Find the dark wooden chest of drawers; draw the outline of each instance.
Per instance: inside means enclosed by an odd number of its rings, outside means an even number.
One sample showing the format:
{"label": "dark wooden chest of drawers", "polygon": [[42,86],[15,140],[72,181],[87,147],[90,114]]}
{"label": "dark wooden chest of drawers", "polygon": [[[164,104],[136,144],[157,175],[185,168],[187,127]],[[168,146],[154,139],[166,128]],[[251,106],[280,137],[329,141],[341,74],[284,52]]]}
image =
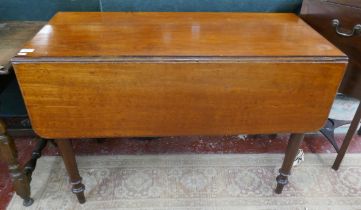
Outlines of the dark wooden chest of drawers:
{"label": "dark wooden chest of drawers", "polygon": [[[339,90],[338,91],[347,95],[361,100],[361,0],[304,0],[301,12],[301,17],[315,29],[343,51],[347,54],[350,59],[348,67]],[[359,126],[359,124],[361,117],[361,105],[359,105],[341,147],[338,151],[337,157],[332,167],[333,169],[338,170],[354,134]],[[327,127],[327,123],[324,129],[333,129],[336,127]],[[327,138],[332,142],[337,143],[332,138]],[[334,125],[332,118],[329,122]],[[361,135],[361,128],[358,133]]]}
{"label": "dark wooden chest of drawers", "polygon": [[349,96],[361,99],[361,0],[304,0],[301,12],[301,17],[325,37],[348,55],[350,59],[350,63],[342,83],[340,87],[339,91]]}

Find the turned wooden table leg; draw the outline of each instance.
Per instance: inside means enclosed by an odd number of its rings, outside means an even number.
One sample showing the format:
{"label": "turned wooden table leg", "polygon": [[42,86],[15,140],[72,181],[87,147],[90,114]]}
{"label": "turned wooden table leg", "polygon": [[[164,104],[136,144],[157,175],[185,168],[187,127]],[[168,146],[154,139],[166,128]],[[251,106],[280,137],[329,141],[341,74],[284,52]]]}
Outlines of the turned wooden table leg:
{"label": "turned wooden table leg", "polygon": [[361,103],[358,107],[355,115],[348,130],[344,140],[336,158],[336,159],[332,167],[334,170],[338,170],[343,159],[346,153],[350,143],[358,127],[361,117]]}
{"label": "turned wooden table leg", "polygon": [[21,169],[17,160],[17,154],[15,145],[13,139],[7,135],[6,131],[6,127],[3,121],[1,119],[0,121],[0,150],[2,157],[3,160],[7,162],[12,179],[14,187],[15,190],[17,195],[18,195],[24,200],[23,203],[24,206],[29,206],[33,204],[33,200],[30,196],[30,186],[29,181],[27,177],[24,173],[22,169]]}
{"label": "turned wooden table leg", "polygon": [[84,193],[85,187],[82,183],[82,178],[80,177],[76,161],[74,152],[72,147],[71,140],[63,139],[57,139],[56,142],[61,153],[63,158],[66,169],[70,178],[70,181],[72,185],[72,192],[76,195],[78,200],[81,204],[85,203],[85,198]]}
{"label": "turned wooden table leg", "polygon": [[276,179],[277,181],[277,186],[275,190],[276,194],[281,194],[283,190],[284,186],[288,184],[288,177],[290,174],[293,164],[294,161],[296,157],[300,146],[304,137],[304,134],[291,134],[288,144],[287,149],[285,153],[285,157],[281,168],[279,171],[280,175],[278,175]]}

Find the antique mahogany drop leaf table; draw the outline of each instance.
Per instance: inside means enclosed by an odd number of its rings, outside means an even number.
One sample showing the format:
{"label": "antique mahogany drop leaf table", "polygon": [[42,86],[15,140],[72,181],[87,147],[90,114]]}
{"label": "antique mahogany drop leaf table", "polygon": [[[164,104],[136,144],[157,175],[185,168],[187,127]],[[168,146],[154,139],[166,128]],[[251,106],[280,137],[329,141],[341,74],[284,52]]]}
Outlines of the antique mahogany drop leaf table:
{"label": "antique mahogany drop leaf table", "polygon": [[83,185],[77,167],[70,139],[133,136],[144,137],[178,135],[216,135],[245,133],[250,134],[289,132],[291,136],[277,183],[276,193],[281,193],[291,169],[293,161],[303,138],[303,132],[318,131],[326,121],[333,100],[347,64],[346,56],[294,14],[250,13],[87,13],[66,12],[55,15],[12,61],[34,130],[40,136],[47,139],[56,139],[73,186],[72,190],[77,196],[80,203],[85,202]]}

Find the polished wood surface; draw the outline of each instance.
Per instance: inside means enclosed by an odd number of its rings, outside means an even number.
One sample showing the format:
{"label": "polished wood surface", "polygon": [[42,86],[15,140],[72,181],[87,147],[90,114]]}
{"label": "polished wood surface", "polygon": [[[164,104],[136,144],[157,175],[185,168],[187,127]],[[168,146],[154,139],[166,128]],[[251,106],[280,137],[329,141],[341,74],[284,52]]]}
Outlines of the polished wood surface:
{"label": "polished wood surface", "polygon": [[335,3],[346,6],[350,7],[361,8],[360,0],[325,0],[328,2]]}
{"label": "polished wood surface", "polygon": [[[6,66],[10,61],[12,57],[14,57],[24,44],[34,36],[47,22],[35,21],[0,21],[1,25],[0,26],[0,66]],[[1,67],[0,70],[1,72]]]}
{"label": "polished wood surface", "polygon": [[262,133],[315,131],[322,127],[328,115],[334,97],[345,68],[346,63],[318,63],[264,62],[242,62],[212,63],[208,62],[188,63],[41,63],[24,63],[15,65],[16,72],[34,130],[38,135],[48,138],[135,136],[202,135],[233,134],[244,133],[253,134]]}
{"label": "polished wood surface", "polygon": [[[318,130],[326,120],[347,63],[347,57],[294,14],[220,13],[59,13],[24,47],[30,52],[12,59],[15,70],[34,130],[43,137],[56,139],[73,185],[73,192],[77,194],[80,203],[85,202],[84,187],[81,183],[70,141],[63,138],[139,136],[210,135],[247,133],[251,134],[284,132],[299,133]],[[303,134],[293,134],[278,181],[277,193],[281,193],[292,165],[291,160],[295,156]]]}
{"label": "polished wood surface", "polygon": [[69,12],[65,13],[58,13],[24,48],[34,49],[35,51],[24,56],[18,56],[29,60],[37,58],[52,60],[61,57],[101,57],[138,56],[321,56],[328,56],[332,57],[345,56],[341,52],[294,14],[270,13],[181,13],[157,12],[133,13],[122,12],[114,13],[101,13],[97,12],[75,13]]}
{"label": "polished wood surface", "polygon": [[250,134],[284,132],[301,132],[318,130],[323,124],[327,116],[347,62],[347,57],[294,14],[232,13],[59,13],[23,48],[33,48],[35,51],[24,56],[17,56],[13,60],[16,73],[34,130],[38,135],[48,138],[70,138],[93,137],[192,135],[210,135],[246,133]]}
{"label": "polished wood surface", "polygon": [[332,19],[339,19],[341,23],[342,27],[345,32],[350,32],[353,27],[357,24],[361,24],[361,1],[357,0],[330,0],[326,1],[316,0],[304,0],[301,12],[301,17],[330,41],[338,47],[350,57],[350,63],[347,68],[345,76],[341,84],[339,91],[347,95],[361,100],[361,36],[360,34],[349,37],[343,37],[337,34],[331,23]]}
{"label": "polished wood surface", "polygon": [[[361,64],[361,36],[360,34],[349,37],[344,37],[337,34],[335,29],[332,25],[332,20],[338,18],[344,31],[350,31],[357,24],[361,24],[361,1],[354,1],[354,3],[359,2],[356,4],[350,5],[346,5],[346,3],[350,3],[353,1],[335,1],[333,2],[317,0],[304,0],[301,12],[301,17],[308,23],[324,36],[338,47],[344,52],[352,59],[358,60]],[[358,4],[358,8],[356,7]],[[333,3],[338,2],[340,3]]]}

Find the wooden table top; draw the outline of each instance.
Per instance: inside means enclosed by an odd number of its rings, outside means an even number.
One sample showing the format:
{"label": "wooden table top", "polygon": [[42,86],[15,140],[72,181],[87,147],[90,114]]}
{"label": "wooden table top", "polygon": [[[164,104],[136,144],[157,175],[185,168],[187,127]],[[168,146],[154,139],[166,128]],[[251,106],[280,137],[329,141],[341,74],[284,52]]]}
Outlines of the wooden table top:
{"label": "wooden table top", "polygon": [[19,82],[33,128],[38,135],[47,138],[67,138],[137,136],[206,135],[234,134],[245,133],[250,134],[292,132],[299,133],[318,130],[326,120],[335,95],[347,64],[347,57],[294,14],[242,13],[121,13],[59,13],[24,47],[23,54],[13,59],[14,69]]}
{"label": "wooden table top", "polygon": [[346,59],[345,55],[294,14],[282,13],[211,13],[207,12],[191,13],[184,12],[174,13],[164,12],[160,13],[150,12],[60,12],[54,16],[46,26],[31,40],[23,47],[35,50],[22,56],[17,56],[14,61],[30,60],[41,58],[49,60],[81,58],[87,57],[110,58],[114,59],[125,56],[146,57],[160,56],[173,57],[194,57],[198,56],[233,57],[334,57]]}
{"label": "wooden table top", "polygon": [[42,21],[0,21],[0,66],[6,66],[10,61],[12,57],[14,57],[27,41],[33,37],[46,23]]}

